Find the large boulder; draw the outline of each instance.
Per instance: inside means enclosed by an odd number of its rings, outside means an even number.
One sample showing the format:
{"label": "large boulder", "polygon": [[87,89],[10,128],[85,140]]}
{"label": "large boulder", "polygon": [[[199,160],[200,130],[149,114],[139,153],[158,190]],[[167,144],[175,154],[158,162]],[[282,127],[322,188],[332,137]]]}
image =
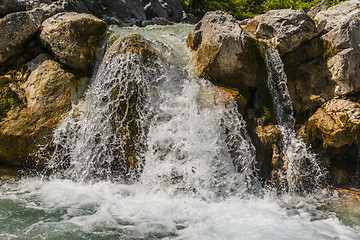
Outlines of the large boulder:
{"label": "large boulder", "polygon": [[94,61],[96,50],[100,41],[107,30],[107,26],[106,23],[90,14],[80,14],[72,12],[67,13],[59,13],[44,21],[42,25],[42,31],[40,37],[43,44],[49,47],[53,54],[63,63],[72,68],[81,70],[88,71],[92,68]]}
{"label": "large boulder", "polygon": [[360,104],[346,100],[340,99],[334,99],[328,102],[327,102],[320,108],[316,111],[314,115],[310,117],[307,124],[306,131],[310,139],[316,138],[322,141],[325,147],[333,147],[337,148],[341,147],[345,145],[350,145],[354,142],[358,141],[360,136]]}
{"label": "large boulder", "polygon": [[22,52],[25,44],[32,38],[41,26],[41,20],[43,16],[43,11],[39,10],[34,10],[29,12],[18,12],[9,14],[5,17],[0,20],[0,63],[3,63],[12,56],[18,54]]}
{"label": "large boulder", "polygon": [[179,1],[177,0],[143,0],[145,13],[147,19],[151,19],[155,17],[163,17],[170,20],[175,21],[181,21],[183,17],[183,10],[181,5]]}
{"label": "large boulder", "polygon": [[194,60],[196,71],[199,76],[207,79],[216,84],[231,88],[237,88],[243,95],[244,86],[254,87],[256,84],[256,73],[258,69],[258,50],[255,41],[240,27],[235,18],[228,14],[220,11],[208,12],[203,18],[195,27],[188,37],[187,42],[188,46],[191,50]]}
{"label": "large boulder", "polygon": [[272,10],[264,14],[254,18],[254,20],[249,23],[249,26],[253,26],[257,37],[265,39],[269,39],[275,46],[278,49],[281,56],[297,48],[304,42],[311,39],[319,34],[314,22],[312,20],[304,11],[300,10],[281,9],[279,10]]}
{"label": "large boulder", "polygon": [[[26,99],[25,104],[19,103],[13,105],[0,122],[0,163],[8,166],[17,167],[28,165],[32,166],[36,165],[35,158],[28,156],[36,151],[40,144],[46,144],[47,140],[46,137],[51,137],[51,133],[61,121],[70,108],[71,104],[71,91],[74,84],[81,81],[79,77],[65,70],[63,65],[52,60],[45,60],[31,73],[26,82],[22,83],[21,81],[17,82],[13,81],[12,84],[17,86],[24,94]],[[0,95],[2,101],[5,95]]]}

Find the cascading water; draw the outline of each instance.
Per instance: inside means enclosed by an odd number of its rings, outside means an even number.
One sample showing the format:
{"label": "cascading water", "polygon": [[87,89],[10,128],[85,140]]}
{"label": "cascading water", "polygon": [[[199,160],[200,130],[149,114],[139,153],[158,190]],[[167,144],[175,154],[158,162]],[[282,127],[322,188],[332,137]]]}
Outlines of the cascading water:
{"label": "cascading water", "polygon": [[[138,170],[141,182],[153,188],[165,186],[199,194],[204,197],[237,194],[252,186],[255,179],[253,175],[255,155],[255,149],[246,133],[245,124],[235,102],[227,104],[215,104],[215,99],[211,94],[210,89],[215,87],[181,70],[181,61],[177,63],[171,56],[154,57],[149,64],[139,53],[118,53],[128,48],[125,40],[120,49],[108,52],[102,61],[83,102],[76,106],[68,117],[56,131],[54,137],[55,151],[51,158],[47,169],[59,176],[81,182],[98,178],[107,179],[112,178],[127,180],[128,177],[137,178],[136,176],[128,176],[131,171]],[[158,54],[165,53],[170,50],[158,44]],[[167,57],[172,65],[163,61]]]}
{"label": "cascading water", "polygon": [[318,162],[315,155],[309,151],[304,141],[296,136],[295,127],[295,119],[293,116],[293,109],[289,91],[287,85],[287,77],[284,71],[284,66],[277,50],[270,47],[265,52],[268,75],[268,86],[273,97],[275,111],[277,123],[282,135],[282,157],[284,164],[281,176],[289,191],[296,191],[303,190],[305,185],[318,187],[324,179],[324,175]]}
{"label": "cascading water", "polygon": [[[254,172],[255,150],[245,131],[245,123],[234,102],[221,101],[213,96],[225,93],[210,83],[196,77],[191,57],[185,45],[185,40],[193,26],[180,24],[172,26],[160,27],[152,26],[136,30],[113,29],[121,35],[134,31],[150,40],[158,57],[144,62],[140,55],[126,50],[127,42],[119,47],[120,51],[108,51],[100,63],[85,97],[71,112],[54,134],[54,142],[46,147],[52,151],[46,173],[50,177],[42,178],[25,178],[16,183],[0,184],[0,239],[271,239],[328,239],[356,239],[360,237],[359,229],[343,225],[333,213],[323,209],[329,201],[338,200],[325,191],[316,195],[299,196],[286,194],[278,196],[272,192],[262,191],[260,196],[253,196],[250,191],[258,186]],[[294,130],[287,125],[287,121],[280,116],[279,125]],[[294,140],[290,142],[284,138],[287,144],[302,144]]]}

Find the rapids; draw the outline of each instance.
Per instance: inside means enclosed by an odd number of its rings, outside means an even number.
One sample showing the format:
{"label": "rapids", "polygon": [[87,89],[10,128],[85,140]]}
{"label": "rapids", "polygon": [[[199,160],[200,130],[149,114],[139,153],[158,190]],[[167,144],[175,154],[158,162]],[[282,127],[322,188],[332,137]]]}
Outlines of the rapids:
{"label": "rapids", "polygon": [[[119,54],[108,52],[100,59],[86,95],[74,108],[54,133],[54,140],[37,155],[47,158],[48,165],[42,175],[22,179],[15,182],[0,183],[0,239],[360,239],[359,216],[353,213],[351,220],[343,216],[350,216],[347,210],[335,212],[341,202],[336,192],[321,190],[301,196],[295,193],[278,193],[267,187],[262,187],[256,178],[255,158],[256,151],[246,131],[246,124],[234,103],[227,104],[216,101],[214,92],[219,91],[211,83],[196,77],[190,53],[184,41],[194,26],[180,24],[166,27],[151,26],[141,29],[110,29],[121,35],[135,31],[152,42],[157,52],[161,57],[148,66],[141,63],[135,53]],[[136,113],[139,120],[135,122],[138,131],[135,169],[128,167],[124,142],[128,136],[120,136],[116,134],[119,128],[131,129],[132,123],[127,120],[131,105],[128,99],[128,94],[136,96]],[[289,161],[302,164],[303,159],[314,159],[303,142],[295,141],[294,130],[290,119],[283,120],[279,114],[284,108],[278,108],[278,123],[290,137],[284,140],[284,153],[289,155],[296,150],[302,154],[300,158],[289,156]],[[284,173],[290,190],[296,190],[300,179],[305,174],[291,169],[290,173]],[[116,109],[124,104],[128,108],[115,125]],[[283,97],[285,89],[273,92],[274,99]],[[51,156],[44,154],[49,146],[54,150]]]}

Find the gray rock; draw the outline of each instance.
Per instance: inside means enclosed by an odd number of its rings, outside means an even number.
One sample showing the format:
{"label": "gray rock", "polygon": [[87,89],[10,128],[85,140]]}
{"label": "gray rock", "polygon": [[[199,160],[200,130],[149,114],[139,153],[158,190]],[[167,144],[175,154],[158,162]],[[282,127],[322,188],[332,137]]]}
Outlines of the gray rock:
{"label": "gray rock", "polygon": [[179,1],[177,0],[143,0],[145,13],[147,19],[151,19],[155,17],[162,17],[172,21],[176,21],[178,22],[182,20],[183,18],[183,10],[181,5]]}
{"label": "gray rock", "polygon": [[97,47],[107,29],[106,23],[92,15],[88,14],[81,14],[72,12],[70,13],[61,13],[57,14],[43,22],[42,29],[40,36],[42,43],[50,48],[54,55],[63,63],[72,68],[87,71],[91,70],[94,60]]}
{"label": "gray rock", "polygon": [[314,22],[312,20],[304,11],[300,10],[281,9],[279,10],[272,10],[266,13],[255,18],[255,24],[253,21],[252,23],[256,28],[256,36],[262,38],[266,39],[270,39],[271,41],[279,51],[280,55],[283,55],[297,48],[301,44],[306,41],[311,39],[319,34]]}
{"label": "gray rock", "polygon": [[310,9],[307,13],[310,17],[314,18],[319,12],[327,9],[328,8],[328,4],[329,0],[322,0],[321,2]]}
{"label": "gray rock", "polygon": [[315,19],[319,21],[325,21],[326,25],[325,29],[329,31],[330,30],[338,26],[338,24],[342,19],[343,18],[351,12],[355,10],[360,8],[360,1],[358,0],[349,0],[329,8],[328,10],[319,12],[320,13],[316,14]]}
{"label": "gray rock", "polygon": [[257,50],[256,45],[249,35],[240,27],[235,18],[230,15],[220,11],[208,12],[196,26],[187,39],[187,43],[190,48],[193,55],[196,69],[198,75],[207,79],[215,83],[226,87],[235,88],[239,90],[244,90],[244,86],[255,86],[256,82],[256,72],[258,68],[258,62],[256,58]]}
{"label": "gray rock", "polygon": [[165,18],[161,17],[155,17],[153,18],[152,18],[151,22],[156,25],[168,25],[172,23]]}
{"label": "gray rock", "polygon": [[91,0],[77,0],[75,1],[70,1],[68,9],[83,13],[89,13],[94,15],[100,18],[111,17],[115,17],[119,20],[125,22],[132,18],[141,19],[145,19],[145,13],[143,8],[143,4],[141,0],[99,0],[95,1]]}
{"label": "gray rock", "polygon": [[331,73],[331,79],[336,83],[335,90],[335,94],[339,96],[351,94],[360,91],[360,8],[360,1],[356,0],[350,0],[342,3],[330,8],[326,11],[321,12],[315,16],[320,21],[326,22],[325,33],[321,36],[322,40],[326,43],[328,50],[327,50],[329,57],[326,62]]}
{"label": "gray rock", "polygon": [[0,20],[0,63],[4,62],[9,58],[14,55],[21,53],[25,44],[32,38],[41,26],[41,20],[43,19],[44,13],[41,9],[37,9],[29,12],[18,12],[9,14],[5,17]]}

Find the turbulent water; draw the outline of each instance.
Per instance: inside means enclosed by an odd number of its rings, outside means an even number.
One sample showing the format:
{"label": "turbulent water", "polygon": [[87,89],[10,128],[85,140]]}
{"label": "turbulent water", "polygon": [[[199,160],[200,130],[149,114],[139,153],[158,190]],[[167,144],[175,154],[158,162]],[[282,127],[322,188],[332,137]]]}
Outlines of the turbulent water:
{"label": "turbulent water", "polygon": [[[112,29],[121,35],[134,31],[141,34],[152,42],[158,57],[149,64],[142,62],[138,55],[129,52],[123,55],[109,50],[99,62],[86,95],[73,109],[69,115],[54,133],[54,139],[39,155],[46,157],[49,163],[43,177],[25,178],[17,182],[0,184],[0,239],[359,239],[360,235],[356,213],[351,220],[344,218],[347,225],[341,222],[342,216],[348,216],[346,209],[337,215],[332,210],[331,205],[338,209],[339,200],[337,196],[324,191],[300,197],[295,194],[283,194],[279,196],[270,190],[262,189],[256,179],[255,159],[256,151],[246,132],[245,123],[234,102],[220,101],[216,96],[226,93],[204,80],[196,78],[191,56],[185,45],[185,39],[193,26],[180,24],[166,27],[151,27],[135,30]],[[298,157],[290,156],[292,152],[300,152],[301,158],[309,159],[311,154],[306,150],[305,144],[296,140],[294,127],[280,117],[278,123],[284,136],[289,135],[284,141],[284,154],[289,155],[288,169],[297,169],[289,165],[300,161]],[[302,174],[292,170],[285,173],[290,186],[295,176],[303,180]],[[282,90],[274,92],[274,99],[283,97]],[[51,157],[45,153],[46,149],[52,149]],[[273,71],[276,61],[269,61],[273,64],[269,71]],[[277,116],[286,116],[278,113],[287,108],[279,108]],[[275,87],[280,81],[274,80]],[[137,143],[132,146],[129,141]],[[275,75],[281,74],[281,69]]]}

